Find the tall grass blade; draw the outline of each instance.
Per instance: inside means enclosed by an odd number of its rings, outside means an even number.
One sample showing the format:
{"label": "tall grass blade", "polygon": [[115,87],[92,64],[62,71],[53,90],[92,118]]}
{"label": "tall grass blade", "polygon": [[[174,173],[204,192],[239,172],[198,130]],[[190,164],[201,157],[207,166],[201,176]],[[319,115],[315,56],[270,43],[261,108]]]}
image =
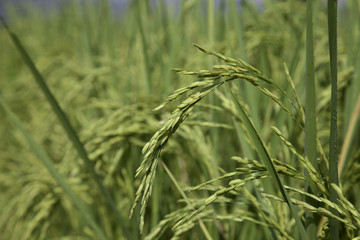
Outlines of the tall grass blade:
{"label": "tall grass blade", "polygon": [[47,169],[51,175],[61,187],[64,191],[70,198],[75,206],[77,207],[87,224],[92,228],[99,239],[103,240],[107,239],[103,232],[100,228],[96,223],[90,213],[87,211],[85,203],[73,192],[71,188],[61,174],[57,170],[55,166],[50,158],[42,147],[35,141],[31,135],[27,133],[23,125],[16,115],[11,111],[0,96],[0,104],[3,108],[8,116],[21,132],[30,146],[42,163]]}
{"label": "tall grass blade", "polygon": [[[215,42],[215,31],[216,27],[215,24],[216,19],[215,18],[215,11],[214,0],[208,0],[207,2],[208,26],[208,33],[207,31],[210,46],[213,47],[213,46]],[[213,147],[212,148],[212,156],[211,161],[212,167],[214,171],[213,171],[215,175],[211,176],[212,177],[218,177],[219,175],[217,168],[218,162],[217,164],[218,155],[219,137],[218,139],[219,134],[218,133],[219,129],[213,128],[210,131],[211,139]],[[214,122],[218,121],[218,117],[217,117],[214,109],[210,109],[210,111],[211,121]],[[215,95],[210,95],[210,102],[212,105],[216,105],[216,100]],[[209,66],[214,65],[214,59],[210,57],[209,62]],[[218,233],[213,233],[216,234]]]}
{"label": "tall grass blade", "polygon": [[[306,8],[306,80],[305,84],[306,92],[305,120],[305,155],[316,169],[318,170],[316,160],[317,156],[316,127],[316,111],[315,104],[316,106],[315,83],[314,60],[313,28],[313,1],[308,0]],[[311,239],[315,239],[317,230],[313,217],[314,217],[312,213],[306,212],[306,225],[307,231]],[[305,187],[305,192],[312,193],[310,185],[306,184]],[[305,196],[306,202],[311,204],[311,199]]]}
{"label": "tall grass blade", "polygon": [[290,199],[286,190],[279,177],[268,152],[265,147],[262,141],[255,128],[249,119],[243,108],[231,90],[229,86],[227,86],[230,93],[232,97],[234,103],[245,126],[248,131],[250,137],[253,142],[258,153],[263,162],[280,191],[284,199],[288,205],[296,222],[298,229],[300,233],[301,239],[309,239],[302,223],[297,209],[293,204]]}
{"label": "tall grass blade", "polygon": [[[329,161],[329,184],[334,184],[338,185],[338,155],[337,132],[337,0],[328,0],[328,19],[329,41],[330,61],[331,83],[331,105],[330,103],[331,111],[330,140]],[[340,224],[338,220],[334,218],[329,218],[330,234],[330,240],[335,240],[339,239],[339,230]],[[336,203],[338,197],[336,192],[331,186],[329,190],[330,196],[329,195],[330,201]],[[338,217],[338,212],[333,208],[332,213]]]}
{"label": "tall grass blade", "polygon": [[350,159],[348,156],[351,149],[351,144],[356,136],[357,131],[359,123],[358,119],[360,115],[360,93],[357,98],[355,107],[354,111],[351,116],[349,126],[346,133],[339,159],[338,166],[338,171],[340,182],[342,177],[342,176],[347,166]]}
{"label": "tall grass blade", "polygon": [[[37,83],[45,95],[48,102],[58,118],[62,126],[66,132],[69,139],[70,139],[79,155],[83,160],[85,165],[90,173],[91,176],[96,183],[106,199],[110,207],[116,216],[117,220],[121,227],[125,236],[128,235],[128,232],[124,222],[115,204],[100,178],[95,171],[94,165],[90,160],[87,154],[83,145],[80,141],[78,136],[71,124],[65,113],[61,108],[59,104],[48,87],[44,79],[36,67],[32,60],[16,35],[11,31],[6,22],[2,16],[0,16],[0,20],[5,28],[16,48],[18,50]],[[130,239],[130,236],[126,236]]]}
{"label": "tall grass blade", "polygon": [[145,85],[146,83],[146,89],[149,94],[151,93],[152,84],[151,81],[151,76],[150,63],[148,50],[148,46],[146,37],[143,24],[141,7],[141,3],[145,1],[136,0],[137,16],[138,25],[140,33],[143,53],[144,55],[145,78],[146,80]]}

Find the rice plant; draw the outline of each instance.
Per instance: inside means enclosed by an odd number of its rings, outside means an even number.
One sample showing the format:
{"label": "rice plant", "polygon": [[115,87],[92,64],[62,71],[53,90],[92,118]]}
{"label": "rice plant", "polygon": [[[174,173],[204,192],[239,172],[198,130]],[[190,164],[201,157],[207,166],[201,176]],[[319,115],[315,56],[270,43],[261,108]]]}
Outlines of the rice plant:
{"label": "rice plant", "polygon": [[359,26],[360,6],[355,0],[339,7],[334,0],[326,4],[315,1],[264,1],[262,8],[250,1],[178,1],[177,8],[165,1],[136,1],[129,2],[126,12],[116,16],[108,1],[82,3],[74,1],[62,5],[52,14],[43,17],[37,8],[27,5],[23,18],[11,4],[7,8],[7,20],[3,20],[0,32],[1,51],[0,78],[1,129],[0,160],[0,228],[4,239],[313,239],[360,239],[360,201],[358,194],[360,176],[358,122],[360,108],[359,91]]}

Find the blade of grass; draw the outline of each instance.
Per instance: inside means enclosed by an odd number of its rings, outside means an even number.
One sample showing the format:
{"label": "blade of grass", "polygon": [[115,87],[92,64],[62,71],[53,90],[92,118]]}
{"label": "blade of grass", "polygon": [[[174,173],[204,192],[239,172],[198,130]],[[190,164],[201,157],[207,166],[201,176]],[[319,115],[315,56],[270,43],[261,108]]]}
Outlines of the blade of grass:
{"label": "blade of grass", "polygon": [[[344,112],[344,125],[343,130],[348,131],[351,119],[351,115],[354,111],[356,100],[360,92],[360,81],[358,80],[360,75],[360,38],[358,37],[360,33],[360,1],[347,1],[345,5],[346,11],[346,22],[344,22],[343,26],[346,26],[343,34],[338,36],[342,36],[345,41],[345,46],[349,46],[346,54],[347,56],[348,65],[354,67],[354,81],[351,82],[351,86],[349,87],[345,97]],[[359,141],[359,137],[355,137],[355,141]]]}
{"label": "blade of grass", "polygon": [[297,209],[293,204],[290,199],[287,192],[278,175],[270,157],[269,154],[255,128],[249,119],[243,108],[237,99],[232,91],[229,86],[227,86],[230,93],[232,97],[234,103],[244,124],[248,131],[249,135],[252,140],[259,155],[270,174],[272,178],[275,182],[281,193],[284,199],[287,203],[289,207],[296,222],[298,229],[300,233],[301,239],[309,239],[304,227],[302,223]]}
{"label": "blade of grass", "polygon": [[[247,102],[250,108],[250,111],[252,118],[255,127],[259,127],[261,126],[260,115],[260,107],[259,109],[261,99],[261,95],[256,89],[255,90],[251,84],[245,83],[244,89],[245,89],[244,93],[246,97],[248,100]],[[260,22],[259,15],[256,9],[256,5],[254,5],[253,1],[243,1],[242,6],[244,10],[250,13],[250,17],[253,19],[256,26],[260,28],[262,27]],[[264,44],[260,44],[259,48],[260,56],[260,69],[263,73],[265,75],[269,76],[268,73],[269,73],[265,58],[266,50],[266,46],[265,48]],[[244,47],[246,46],[244,43]]]}
{"label": "blade of grass", "polygon": [[[143,53],[144,55],[145,78],[146,80],[145,85],[146,83],[146,89],[149,94],[151,93],[152,83],[151,77],[150,62],[149,57],[147,40],[145,34],[144,28],[141,15],[142,16],[146,14],[142,14],[141,8],[141,4],[143,1],[138,0],[136,1],[137,17],[138,25],[140,33]],[[146,0],[145,3],[147,2]]]}
{"label": "blade of grass", "polygon": [[128,233],[127,228],[110,194],[104,185],[100,178],[95,171],[94,165],[90,160],[87,154],[83,145],[80,141],[78,136],[71,124],[64,111],[63,111],[48,87],[44,79],[38,70],[25,49],[16,35],[11,31],[6,22],[2,16],[0,16],[0,20],[5,28],[16,48],[19,52],[32,74],[37,83],[46,97],[53,110],[57,116],[68,137],[71,141],[73,143],[74,147],[83,161],[93,179],[94,180],[105,197],[110,207],[116,216],[117,220],[121,227],[124,235],[129,239],[131,239]]}
{"label": "blade of grass", "polygon": [[[341,182],[346,170],[351,167],[347,164],[353,159],[352,154],[359,145],[359,139],[358,128],[359,124],[358,117],[360,110],[360,83],[359,79],[360,75],[360,38],[358,37],[360,33],[360,3],[357,1],[348,1],[345,5],[347,13],[345,25],[347,29],[343,32],[347,34],[344,38],[346,41],[346,46],[349,46],[347,53],[349,65],[354,67],[354,78],[347,90],[344,106],[343,135],[345,135],[339,160],[339,176]],[[342,36],[340,33],[338,37]]]}
{"label": "blade of grass", "polygon": [[50,158],[42,147],[35,141],[31,135],[27,133],[23,125],[16,115],[12,112],[0,96],[0,105],[2,106],[6,113],[12,121],[21,132],[30,146],[42,163],[47,169],[52,176],[70,198],[75,206],[77,207],[85,221],[94,231],[98,238],[103,240],[107,239],[105,235],[101,229],[94,220],[92,215],[87,211],[85,203],[76,195],[68,184],[65,179],[57,170],[55,166]]}
{"label": "blade of grass", "polygon": [[316,101],[315,92],[315,82],[314,59],[313,34],[312,8],[312,1],[307,1],[307,20],[306,51],[306,93],[305,122],[305,154],[309,159],[312,164],[316,167],[317,166],[316,157],[316,116],[315,105]]}
{"label": "blade of grass", "polygon": [[[210,47],[214,45],[216,40],[215,37],[215,28],[216,30],[215,23],[215,11],[214,0],[209,0],[207,1],[208,33],[208,37],[210,45]],[[211,176],[212,178],[220,176],[217,170],[217,166],[218,164],[217,162],[219,150],[219,137],[218,139],[219,133],[218,135],[219,130],[215,128],[211,128],[210,132],[212,144],[212,154],[213,158],[211,158],[211,162],[214,175]],[[217,117],[214,109],[210,109],[210,114],[212,122],[214,122],[218,121],[218,117]],[[216,100],[215,95],[210,95],[210,102],[213,106],[217,104]],[[214,59],[210,58],[209,59],[209,67],[213,65],[214,65]]]}
{"label": "blade of grass", "polygon": [[340,157],[338,165],[338,170],[339,178],[341,179],[345,169],[346,169],[348,160],[349,160],[349,156],[348,156],[351,150],[351,144],[353,141],[356,135],[359,123],[358,119],[360,115],[360,94],[359,94],[357,99],[356,104],[354,111],[351,116],[349,126],[347,130],[340,155]]}
{"label": "blade of grass", "polygon": [[[330,61],[331,83],[331,105],[330,103],[331,111],[330,140],[329,161],[329,184],[334,184],[338,185],[338,156],[337,133],[337,0],[328,0],[328,17],[329,41]],[[330,240],[335,240],[339,239],[339,234],[340,222],[334,218],[329,218]],[[330,201],[336,203],[338,198],[336,191],[330,187],[329,191],[330,197],[329,195]],[[339,213],[335,209],[331,209],[331,211],[335,216],[339,216]]]}
{"label": "blade of grass", "polygon": [[[316,160],[317,156],[316,127],[316,110],[315,103],[316,105],[315,86],[314,57],[313,30],[313,1],[308,0],[306,8],[306,80],[305,84],[306,92],[305,120],[305,155],[318,172],[318,167]],[[311,239],[316,239],[316,235],[317,229],[314,219],[314,215],[310,212],[306,212],[306,228],[309,235]],[[310,184],[305,183],[305,192],[312,193]],[[312,200],[308,197],[305,197],[305,202],[311,204]],[[307,172],[304,173],[308,176]]]}

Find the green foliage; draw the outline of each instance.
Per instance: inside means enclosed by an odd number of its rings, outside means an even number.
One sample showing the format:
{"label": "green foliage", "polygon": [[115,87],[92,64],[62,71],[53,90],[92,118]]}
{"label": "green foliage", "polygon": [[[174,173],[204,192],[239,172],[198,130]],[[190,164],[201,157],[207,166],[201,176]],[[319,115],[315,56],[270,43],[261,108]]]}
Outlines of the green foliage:
{"label": "green foliage", "polygon": [[[308,112],[305,108],[306,50],[306,3],[302,1],[265,1],[264,10],[259,10],[248,1],[242,1],[241,12],[236,11],[235,0],[224,1],[218,8],[210,1],[180,1],[178,10],[160,0],[153,6],[147,1],[133,1],[121,16],[113,16],[108,0],[79,4],[75,1],[61,6],[59,11],[43,16],[37,8],[28,5],[22,17],[10,4],[7,8],[10,28],[20,41],[15,48],[4,28],[0,28],[0,93],[2,106],[0,110],[0,227],[3,239],[172,239],[307,239],[302,227],[307,213],[315,215],[315,231],[318,239],[330,239],[329,219],[338,220],[342,239],[358,239],[360,234],[360,200],[358,191],[360,179],[360,145],[358,132],[360,105],[359,71],[360,55],[356,54],[360,39],[359,25],[360,5],[354,0],[339,11],[339,27],[337,61],[337,76],[339,184],[334,182],[329,169],[334,159],[330,134],[331,110],[335,100],[330,85],[329,53],[326,12],[321,2],[313,1],[314,30],[313,34],[314,66],[313,107],[316,123],[316,134],[311,143],[315,151],[315,158],[309,160],[304,142]],[[35,76],[54,98],[45,97],[27,69],[29,65]],[[70,127],[70,139],[78,138],[77,147],[68,139],[65,130]],[[56,104],[63,120],[59,121],[52,109]],[[307,184],[313,191],[304,190]],[[336,193],[336,201],[329,193]]]}

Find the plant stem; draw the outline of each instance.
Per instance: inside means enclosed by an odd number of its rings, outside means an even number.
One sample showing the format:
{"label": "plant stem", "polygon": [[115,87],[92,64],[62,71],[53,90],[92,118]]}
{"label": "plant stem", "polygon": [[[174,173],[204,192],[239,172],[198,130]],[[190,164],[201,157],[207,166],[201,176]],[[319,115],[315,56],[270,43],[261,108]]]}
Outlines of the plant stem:
{"label": "plant stem", "polygon": [[[146,38],[143,24],[141,16],[143,15],[141,9],[141,1],[139,0],[136,1],[137,7],[137,17],[138,25],[140,33],[142,46],[144,56],[144,60],[145,76],[146,80],[145,82],[147,93],[150,94],[151,92],[152,85],[151,74],[150,62],[149,58],[148,47]],[[146,0],[145,3],[147,2]]]}
{"label": "plant stem", "polygon": [[[329,39],[330,62],[331,82],[331,123],[330,130],[329,171],[329,184],[335,183],[334,184],[338,185],[338,169],[337,132],[337,38],[337,0],[328,0],[328,17]],[[339,221],[333,218],[329,218],[330,234],[330,240],[335,240],[339,239],[339,228],[340,226]],[[338,197],[336,192],[331,186],[329,190],[330,196],[330,201],[336,203]],[[331,212],[338,217],[338,213],[335,209],[331,209]]]}
{"label": "plant stem", "polygon": [[[317,154],[316,131],[316,110],[315,106],[316,102],[315,91],[315,83],[314,60],[313,31],[313,1],[309,0],[307,1],[306,20],[306,81],[305,85],[306,89],[306,97],[305,120],[305,155],[318,172],[318,168],[316,160]],[[314,217],[312,213],[306,212],[306,228],[309,235],[311,239],[316,239],[316,225],[314,221]],[[311,193],[310,185],[305,183],[305,191]],[[307,203],[311,203],[311,199],[305,197]],[[305,173],[307,176],[308,174],[306,171]]]}

